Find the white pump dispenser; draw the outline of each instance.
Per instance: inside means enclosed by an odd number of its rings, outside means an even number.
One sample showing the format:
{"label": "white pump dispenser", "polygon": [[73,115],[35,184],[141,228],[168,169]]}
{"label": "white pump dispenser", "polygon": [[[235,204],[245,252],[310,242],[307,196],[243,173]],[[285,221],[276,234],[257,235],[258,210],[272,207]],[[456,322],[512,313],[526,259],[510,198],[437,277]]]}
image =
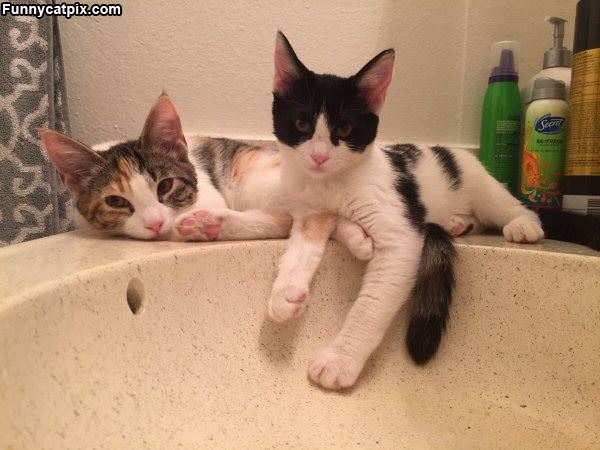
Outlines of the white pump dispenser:
{"label": "white pump dispenser", "polygon": [[531,78],[521,93],[522,101],[526,104],[530,102],[533,88],[533,84],[536,79],[543,77],[547,77],[564,82],[568,101],[571,81],[571,62],[572,52],[563,46],[564,30],[566,20],[558,17],[549,17],[544,20],[554,26],[553,35],[553,47],[544,53],[543,69]]}

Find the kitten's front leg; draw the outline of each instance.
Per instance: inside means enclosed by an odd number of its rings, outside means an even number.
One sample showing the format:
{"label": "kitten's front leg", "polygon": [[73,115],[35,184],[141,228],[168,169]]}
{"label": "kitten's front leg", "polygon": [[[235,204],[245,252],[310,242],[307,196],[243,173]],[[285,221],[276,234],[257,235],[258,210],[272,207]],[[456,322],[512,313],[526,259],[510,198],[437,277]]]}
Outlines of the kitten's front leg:
{"label": "kitten's front leg", "polygon": [[278,274],[272,290],[268,308],[269,317],[274,321],[282,322],[299,314],[309,301],[309,285],[322,258],[328,240],[336,225],[336,216],[331,213],[314,213],[294,216],[294,221],[287,244],[286,249],[280,261]]}
{"label": "kitten's front leg", "polygon": [[267,239],[288,238],[292,224],[292,216],[282,211],[273,209],[257,210],[241,211],[227,210],[227,213],[222,215],[222,221],[220,229],[219,240],[238,240]]}
{"label": "kitten's front leg", "polygon": [[478,234],[482,231],[483,227],[473,215],[463,214],[453,214],[446,218],[447,219],[440,224],[451,236],[460,236],[470,234]]}
{"label": "kitten's front leg", "polygon": [[335,230],[333,234],[333,238],[347,247],[352,254],[358,259],[366,261],[372,259],[374,251],[374,246],[372,238],[368,236],[361,226],[343,217],[339,216],[337,219]]}
{"label": "kitten's front leg", "polygon": [[212,210],[197,210],[193,212],[184,214],[176,219],[172,237],[175,240],[205,241],[220,240],[237,240],[283,238],[288,236],[292,221],[291,216],[278,210],[257,210],[237,211],[229,209],[216,209]]}
{"label": "kitten's front leg", "polygon": [[402,237],[401,247],[378,248],[373,258],[368,265],[360,293],[349,313],[342,328],[331,344],[317,353],[309,367],[309,376],[315,382],[326,388],[335,389],[350,387],[355,383],[367,360],[380,343],[387,329],[400,307],[407,301],[416,276],[422,247],[422,238],[416,235]]}
{"label": "kitten's front leg", "polygon": [[219,238],[221,224],[223,220],[221,215],[210,212],[207,210],[198,210],[193,212],[184,214],[177,218],[171,231],[170,240],[197,241],[213,241]]}

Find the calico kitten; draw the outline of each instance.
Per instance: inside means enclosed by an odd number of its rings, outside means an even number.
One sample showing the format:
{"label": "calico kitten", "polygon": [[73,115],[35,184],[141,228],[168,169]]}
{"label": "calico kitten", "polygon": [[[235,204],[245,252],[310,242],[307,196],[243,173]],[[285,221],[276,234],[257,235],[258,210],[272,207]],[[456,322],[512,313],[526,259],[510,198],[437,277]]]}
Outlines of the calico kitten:
{"label": "calico kitten", "polygon": [[[436,351],[447,319],[453,283],[452,262],[454,250],[444,229],[455,235],[487,227],[501,229],[506,239],[512,242],[533,243],[544,237],[540,219],[511,196],[506,189],[488,174],[476,158],[470,152],[439,147],[420,148],[408,143],[380,149],[372,144],[376,136],[380,112],[393,74],[394,52],[391,48],[378,54],[353,76],[347,78],[313,73],[301,62],[284,35],[278,32],[275,48],[275,69],[272,107],[274,130],[282,157],[282,186],[290,197],[312,211],[332,211],[359,224],[373,239],[376,252],[367,267],[362,288],[334,342],[317,353],[309,369],[310,379],[327,388],[341,388],[353,385],[370,355],[381,341],[387,328],[398,309],[411,298],[410,321],[407,338],[410,353],[417,363],[427,362]],[[302,275],[303,267],[294,261],[309,259],[315,246],[293,228],[269,308],[274,320],[283,320],[297,314],[295,304],[277,291],[295,290],[299,278],[313,276],[310,271]]]}
{"label": "calico kitten", "polygon": [[[73,197],[76,209],[74,213],[80,226],[87,225],[104,232],[142,239],[203,240],[224,240],[286,237],[292,227],[287,252],[280,265],[280,271],[271,296],[269,314],[274,320],[283,321],[300,313],[308,302],[310,282],[319,264],[330,235],[344,244],[358,259],[369,260],[373,254],[373,241],[357,224],[330,212],[314,211],[295,201],[283,191],[281,184],[282,157],[276,150],[258,147],[235,141],[197,136],[184,136],[178,115],[168,96],[162,94],[149,112],[140,139],[124,142],[109,142],[91,148],[63,134],[49,130],[41,130],[41,137],[50,158]],[[425,247],[438,257],[441,249],[445,249],[447,276],[444,295],[449,296],[452,288],[451,269],[452,247],[445,232],[434,230],[424,238]],[[422,271],[418,285],[439,288],[436,263],[431,271]],[[415,293],[415,305],[426,302],[421,297],[431,296],[427,288]],[[427,343],[417,335],[414,342]],[[447,310],[446,302],[439,306]]]}
{"label": "calico kitten", "polygon": [[[287,237],[291,226],[291,216],[285,212],[290,207],[279,186],[280,159],[278,152],[226,139],[216,139],[198,136],[184,136],[178,114],[168,96],[163,93],[154,104],[147,118],[139,139],[125,142],[109,142],[91,148],[59,132],[42,129],[40,135],[49,156],[73,198],[75,207],[74,215],[79,226],[89,226],[100,231],[142,239],[189,240],[194,241],[275,238]],[[361,259],[369,259],[372,253],[372,244],[361,228],[345,219],[330,214],[327,219],[336,227],[335,237],[347,246],[354,255]],[[322,218],[315,216],[308,225],[317,228]]]}

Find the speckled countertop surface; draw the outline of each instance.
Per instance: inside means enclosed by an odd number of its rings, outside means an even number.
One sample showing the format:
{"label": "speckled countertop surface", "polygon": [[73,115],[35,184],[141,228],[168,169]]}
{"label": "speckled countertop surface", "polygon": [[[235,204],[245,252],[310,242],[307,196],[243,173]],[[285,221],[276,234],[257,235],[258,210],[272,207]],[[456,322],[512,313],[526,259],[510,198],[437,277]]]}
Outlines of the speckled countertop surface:
{"label": "speckled countertop surface", "polygon": [[[4,305],[2,300],[26,290],[35,289],[58,278],[67,277],[79,272],[110,264],[142,260],[162,252],[192,252],[216,246],[238,246],[246,248],[264,245],[265,241],[198,243],[139,241],[127,239],[105,237],[89,231],[75,231],[6,247],[0,249],[0,311]],[[489,247],[497,249],[545,253],[557,253],[569,257],[598,257],[596,263],[600,269],[600,253],[583,246],[551,240],[546,240],[538,244],[516,244],[507,242],[499,235],[479,235],[457,238],[458,250],[468,247]],[[283,252],[283,240],[269,242],[279,246]]]}
{"label": "speckled countertop surface", "polygon": [[[550,241],[537,245],[506,244],[500,236],[469,237],[458,240],[457,282],[448,330],[436,357],[423,368],[412,363],[405,349],[406,313],[401,311],[353,389],[342,392],[324,391],[307,380],[306,370],[314,352],[333,339],[360,287],[364,267],[337,243],[329,246],[313,284],[311,302],[303,316],[282,325],[266,319],[266,303],[285,241],[256,241],[195,244],[108,239],[75,232],[0,249],[0,448],[409,448],[595,448],[600,440],[600,353],[600,260],[598,254],[582,247]],[[127,302],[131,285],[143,300],[140,314],[132,314]]]}

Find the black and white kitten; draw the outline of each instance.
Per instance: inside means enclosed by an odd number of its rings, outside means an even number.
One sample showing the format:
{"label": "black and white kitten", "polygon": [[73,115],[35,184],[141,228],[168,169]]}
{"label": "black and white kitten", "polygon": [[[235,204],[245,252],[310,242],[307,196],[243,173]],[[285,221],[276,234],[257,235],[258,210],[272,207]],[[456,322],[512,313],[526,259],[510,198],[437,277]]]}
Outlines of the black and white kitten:
{"label": "black and white kitten", "polygon": [[[299,60],[285,36],[278,32],[275,48],[275,72],[273,90],[273,124],[282,158],[282,185],[287,195],[310,211],[331,211],[360,225],[374,241],[375,253],[367,267],[362,288],[339,333],[331,343],[317,353],[308,371],[312,380],[327,388],[341,388],[353,385],[370,355],[379,344],[398,309],[412,297],[411,318],[407,338],[409,349],[416,362],[425,362],[436,352],[446,322],[453,284],[452,265],[453,248],[444,229],[456,235],[485,228],[501,229],[507,241],[533,244],[544,237],[540,219],[536,213],[527,209],[485,170],[476,157],[466,151],[440,147],[422,148],[409,144],[380,148],[374,145],[380,113],[393,74],[394,53],[392,49],[381,52],[353,76],[347,78],[313,73]],[[306,305],[306,297],[297,286],[306,286],[315,265],[306,266],[316,245],[303,234],[301,227],[293,227],[268,309],[275,320],[283,320],[298,314],[298,308]],[[302,221],[298,212],[294,216],[295,224]]]}

